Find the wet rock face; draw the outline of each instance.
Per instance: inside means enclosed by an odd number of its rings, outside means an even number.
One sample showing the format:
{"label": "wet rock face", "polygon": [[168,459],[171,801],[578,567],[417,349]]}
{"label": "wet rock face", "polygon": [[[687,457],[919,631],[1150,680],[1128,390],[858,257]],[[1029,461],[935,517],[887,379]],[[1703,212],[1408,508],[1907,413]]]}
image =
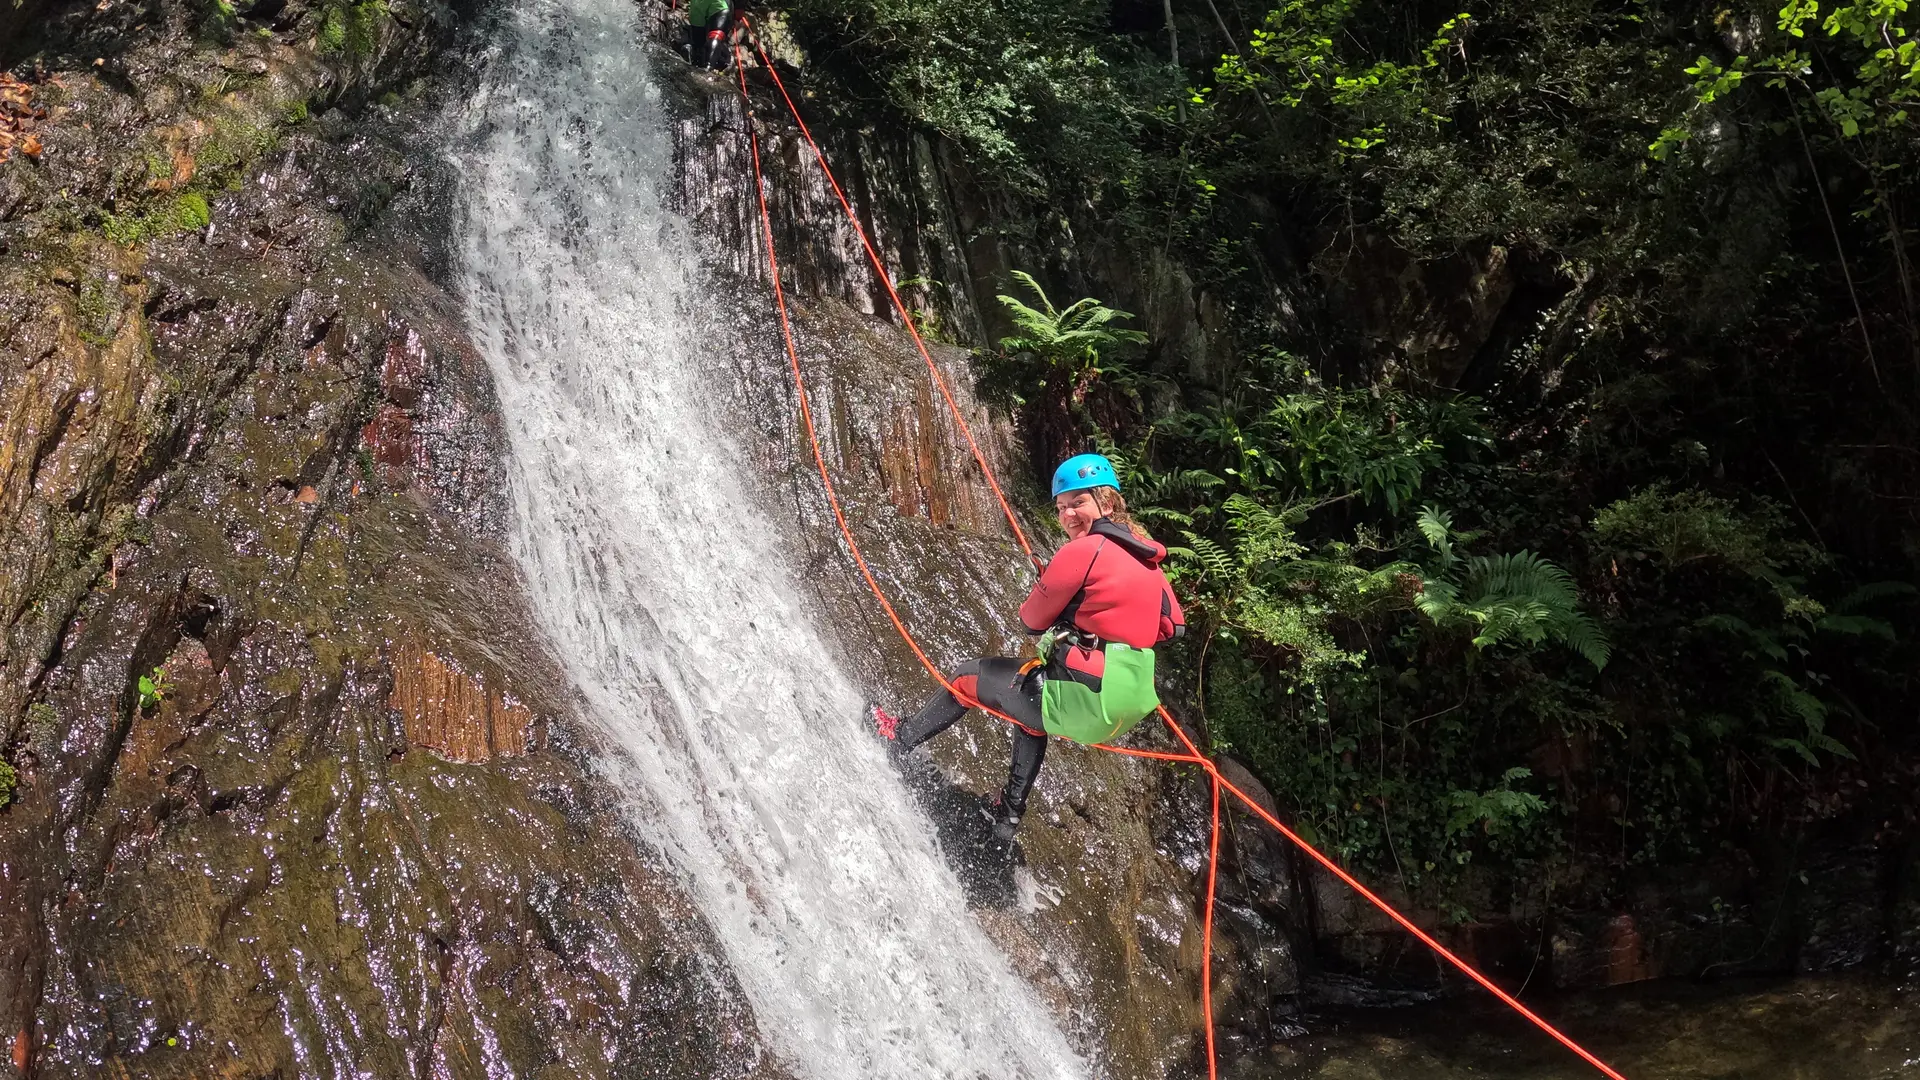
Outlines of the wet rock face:
{"label": "wet rock face", "polygon": [[[450,12],[401,9],[351,58],[316,48],[311,12],[291,3],[228,47],[194,36],[193,12],[162,5],[143,34],[66,9],[50,17],[43,152],[0,167],[0,608],[6,643],[0,690],[0,756],[20,777],[0,818],[0,1076],[160,1076],[777,1075],[699,917],[622,819],[614,794],[585,771],[568,689],[532,629],[511,560],[496,545],[505,505],[498,409],[452,298],[413,265],[432,242],[385,235],[413,171],[399,142],[411,131],[403,106],[308,116],[289,102],[354,105],[409,77],[448,40]],[[63,49],[91,40],[119,42],[107,65],[61,70]]]}

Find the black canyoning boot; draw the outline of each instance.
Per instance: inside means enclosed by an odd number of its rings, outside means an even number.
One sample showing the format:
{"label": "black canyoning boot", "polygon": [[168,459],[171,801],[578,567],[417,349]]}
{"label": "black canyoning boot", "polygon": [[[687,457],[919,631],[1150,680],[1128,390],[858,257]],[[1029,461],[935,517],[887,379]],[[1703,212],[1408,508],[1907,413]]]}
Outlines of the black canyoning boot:
{"label": "black canyoning boot", "polygon": [[1025,807],[1011,803],[1003,793],[997,793],[983,801],[981,811],[991,824],[993,834],[996,839],[1004,843],[1011,843],[1016,835]]}

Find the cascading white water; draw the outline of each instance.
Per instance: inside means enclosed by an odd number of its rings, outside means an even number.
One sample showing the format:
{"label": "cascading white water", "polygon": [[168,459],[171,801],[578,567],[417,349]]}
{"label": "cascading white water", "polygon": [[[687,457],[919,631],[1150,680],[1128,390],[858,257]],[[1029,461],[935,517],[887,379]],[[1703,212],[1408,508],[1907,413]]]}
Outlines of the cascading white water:
{"label": "cascading white water", "polygon": [[666,116],[648,66],[639,10],[630,0],[527,0],[508,6],[479,91],[461,116],[462,268],[472,331],[492,368],[509,432],[516,550],[545,630],[600,723],[625,754],[608,771],[632,793],[644,830],[674,856],[753,1005],[762,1033],[796,1073],[817,1079],[1079,1077],[1088,1073],[1033,993],[968,915],[960,888],[861,718],[862,704],[803,608],[770,530],[737,480],[748,458],[727,436],[701,348],[691,250],[662,201],[673,157]]}

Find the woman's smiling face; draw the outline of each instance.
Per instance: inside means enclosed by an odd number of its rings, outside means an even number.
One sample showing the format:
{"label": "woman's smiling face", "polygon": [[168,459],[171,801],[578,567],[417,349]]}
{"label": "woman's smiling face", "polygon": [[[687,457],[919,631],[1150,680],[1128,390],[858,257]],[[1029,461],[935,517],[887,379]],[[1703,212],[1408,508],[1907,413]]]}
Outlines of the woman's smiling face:
{"label": "woman's smiling face", "polygon": [[1092,491],[1082,489],[1063,493],[1055,498],[1057,520],[1071,541],[1086,536],[1094,523],[1105,514]]}

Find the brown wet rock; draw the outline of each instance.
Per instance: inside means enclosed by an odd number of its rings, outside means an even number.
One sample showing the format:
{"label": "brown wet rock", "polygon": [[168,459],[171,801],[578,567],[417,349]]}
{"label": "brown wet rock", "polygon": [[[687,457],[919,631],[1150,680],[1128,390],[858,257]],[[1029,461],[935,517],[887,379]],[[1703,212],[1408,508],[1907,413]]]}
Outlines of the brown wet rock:
{"label": "brown wet rock", "polygon": [[[629,830],[618,795],[590,774],[572,697],[533,629],[512,563],[497,546],[505,500],[498,406],[452,300],[403,254],[421,249],[371,240],[383,197],[357,192],[410,166],[368,126],[351,145],[317,138],[289,103],[346,104],[411,74],[444,43],[448,17],[399,4],[374,53],[349,66],[310,50],[311,9],[292,3],[284,28],[226,46],[196,40],[184,6],[124,41],[108,65],[59,73],[42,161],[13,156],[0,175],[0,609],[7,641],[0,681],[0,755],[20,770],[16,802],[0,811],[0,1019],[13,1075],[198,1077],[391,1076],[778,1076],[708,932],[655,855]],[[48,33],[124,32],[66,11]],[[206,199],[205,220],[166,219],[186,193]]]}
{"label": "brown wet rock", "polygon": [[5,680],[0,682],[0,709],[9,736],[22,705],[18,688],[37,677],[39,664],[80,595],[103,566],[106,554],[133,527],[129,504],[154,470],[151,461],[167,432],[168,386],[146,345],[148,329],[140,305],[146,286],[140,258],[98,243],[72,242],[30,247],[14,257],[0,257],[0,325],[11,329],[6,367],[0,370],[0,389],[9,404],[0,441],[0,607],[7,634]]}
{"label": "brown wet rock", "polygon": [[501,756],[523,756],[536,746],[535,718],[529,708],[414,642],[401,640],[389,649],[388,660],[393,689],[387,703],[402,716],[406,741],[453,762],[479,763]]}
{"label": "brown wet rock", "polygon": [[[8,981],[32,1013],[35,1076],[83,1075],[99,1060],[131,1075],[305,1075],[315,1054],[347,1054],[376,1075],[473,1074],[559,1062],[570,1075],[592,1075],[608,1061],[653,1062],[660,1071],[750,1068],[759,1050],[737,992],[713,970],[712,945],[670,881],[626,834],[612,800],[569,757],[540,749],[530,737],[532,706],[507,702],[505,686],[549,715],[564,715],[569,702],[518,612],[515,580],[500,553],[474,544],[447,511],[384,490],[352,495],[337,432],[356,430],[358,382],[298,370],[239,383],[228,424],[209,434],[205,458],[156,511],[110,587],[92,589],[38,692],[60,725],[57,741],[24,769],[23,798],[1,818],[0,852],[25,902],[5,919],[10,954],[33,982]],[[403,633],[446,636],[434,649],[400,647],[397,673],[381,660],[384,640]],[[314,475],[324,503],[304,506],[276,478]],[[444,765],[409,742],[496,766]],[[141,701],[141,675],[163,687],[159,702]],[[426,679],[438,678],[440,711],[409,707],[432,698]]]}

